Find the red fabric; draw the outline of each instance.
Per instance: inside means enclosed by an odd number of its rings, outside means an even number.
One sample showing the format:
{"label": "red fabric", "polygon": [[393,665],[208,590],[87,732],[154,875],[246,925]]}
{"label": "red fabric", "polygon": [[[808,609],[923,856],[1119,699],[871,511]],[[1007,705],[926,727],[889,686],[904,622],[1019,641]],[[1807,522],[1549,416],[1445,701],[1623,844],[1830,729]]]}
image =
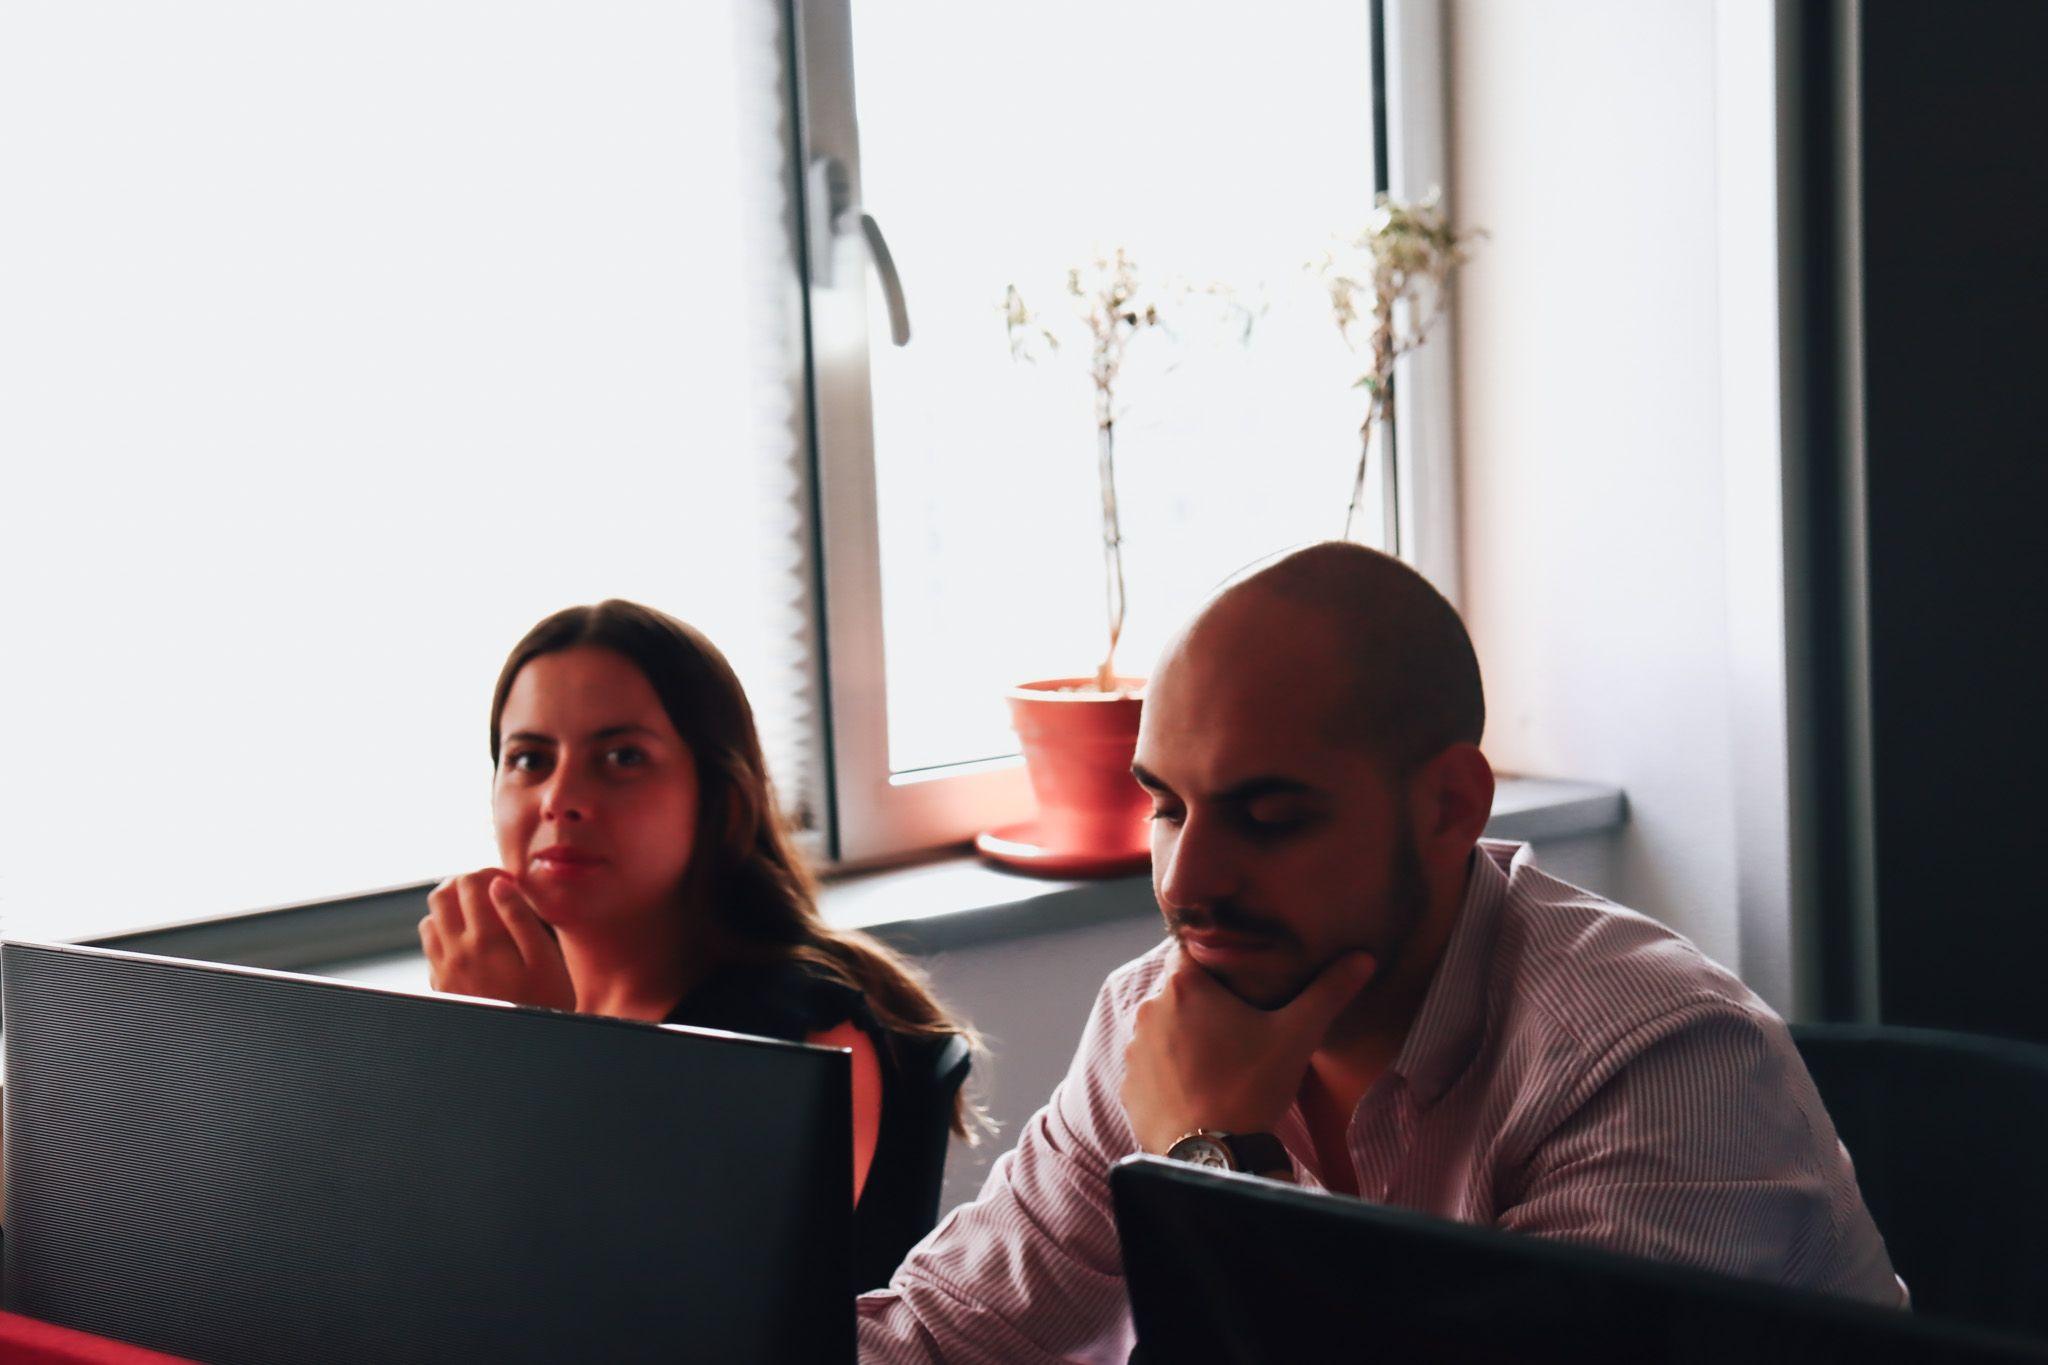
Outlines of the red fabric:
{"label": "red fabric", "polygon": [[0,1360],[10,1365],[193,1365],[178,1358],[0,1310]]}

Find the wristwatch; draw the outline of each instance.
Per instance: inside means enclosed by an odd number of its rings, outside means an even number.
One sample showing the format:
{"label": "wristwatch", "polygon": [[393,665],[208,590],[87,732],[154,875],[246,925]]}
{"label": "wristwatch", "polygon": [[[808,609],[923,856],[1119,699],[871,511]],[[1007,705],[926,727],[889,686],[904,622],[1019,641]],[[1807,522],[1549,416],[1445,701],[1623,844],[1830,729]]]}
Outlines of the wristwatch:
{"label": "wristwatch", "polygon": [[1282,1143],[1273,1134],[1262,1132],[1236,1134],[1206,1129],[1197,1129],[1175,1140],[1167,1150],[1166,1157],[1199,1166],[1269,1176],[1285,1176],[1291,1172],[1291,1161]]}

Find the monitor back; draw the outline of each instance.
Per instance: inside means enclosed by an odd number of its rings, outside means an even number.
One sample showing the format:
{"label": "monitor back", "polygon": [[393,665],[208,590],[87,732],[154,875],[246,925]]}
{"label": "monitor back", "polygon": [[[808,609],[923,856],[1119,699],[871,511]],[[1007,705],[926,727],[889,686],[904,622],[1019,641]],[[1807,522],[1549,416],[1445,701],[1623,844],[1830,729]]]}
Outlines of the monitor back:
{"label": "monitor back", "polygon": [[845,1360],[852,1357],[850,1082],[845,1054],[795,1044],[376,990],[309,978],[90,949],[8,943],[0,955],[6,1050],[4,1306],[25,1314],[218,1365],[328,1361]]}
{"label": "monitor back", "polygon": [[1111,1187],[1140,1347],[1134,1362],[1275,1362],[1334,1359],[1343,1351],[1368,1352],[1378,1359],[1472,1365],[1571,1362],[1575,1365],[1642,1365],[1646,1362],[1760,1365],[1920,1365],[1924,1362],[1976,1365],[2048,1361],[2048,1345],[1914,1317],[1910,1313],[1487,1229],[1147,1156],[1114,1167]]}

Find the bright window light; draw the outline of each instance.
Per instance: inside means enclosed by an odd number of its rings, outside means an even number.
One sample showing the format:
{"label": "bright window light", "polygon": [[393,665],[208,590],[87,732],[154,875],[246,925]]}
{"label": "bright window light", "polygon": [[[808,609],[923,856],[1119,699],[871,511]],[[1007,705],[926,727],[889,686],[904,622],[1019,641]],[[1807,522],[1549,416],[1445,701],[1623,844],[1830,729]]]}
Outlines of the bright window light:
{"label": "bright window light", "polygon": [[774,4],[443,0],[330,4],[73,0],[0,12],[0,452],[0,574],[8,629],[0,930],[18,937],[76,938],[435,878],[491,862],[486,705],[498,664],[527,626],[562,605],[625,595],[688,618],[727,650],[749,685],[786,787],[803,798],[805,635],[796,472],[802,420],[791,390],[785,90]]}

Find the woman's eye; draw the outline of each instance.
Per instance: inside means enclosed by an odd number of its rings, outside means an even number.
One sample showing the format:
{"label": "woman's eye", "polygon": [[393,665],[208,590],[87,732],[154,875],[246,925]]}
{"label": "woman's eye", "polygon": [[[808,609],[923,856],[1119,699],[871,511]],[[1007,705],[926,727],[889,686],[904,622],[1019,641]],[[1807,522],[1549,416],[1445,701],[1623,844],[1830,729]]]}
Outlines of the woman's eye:
{"label": "woman's eye", "polygon": [[1147,815],[1148,821],[1172,824],[1177,824],[1182,818],[1182,812],[1176,808],[1155,808]]}
{"label": "woman's eye", "polygon": [[644,750],[634,747],[621,747],[608,750],[605,758],[614,767],[632,768],[642,766],[647,762],[648,756]]}
{"label": "woman's eye", "polygon": [[544,768],[544,755],[534,750],[522,750],[508,755],[505,760],[505,767],[511,771],[528,774],[540,771]]}

